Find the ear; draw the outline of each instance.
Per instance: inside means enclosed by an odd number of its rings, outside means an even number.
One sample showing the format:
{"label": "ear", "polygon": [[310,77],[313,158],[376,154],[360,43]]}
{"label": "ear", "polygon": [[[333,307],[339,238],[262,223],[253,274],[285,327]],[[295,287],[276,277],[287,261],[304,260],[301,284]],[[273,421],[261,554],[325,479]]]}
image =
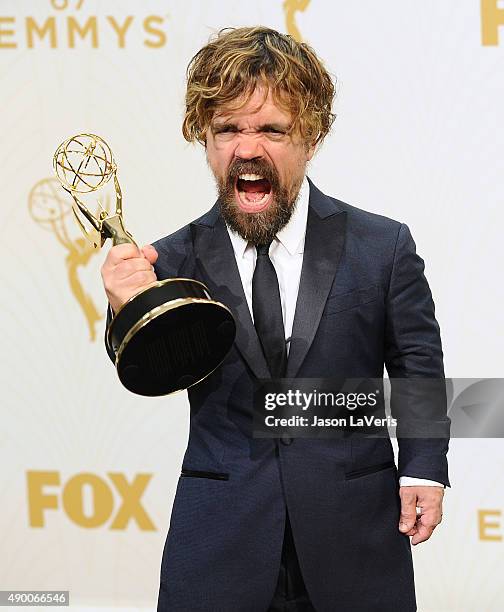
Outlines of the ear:
{"label": "ear", "polygon": [[307,142],[306,147],[306,160],[307,162],[311,161],[312,158],[316,150],[316,143],[311,144]]}

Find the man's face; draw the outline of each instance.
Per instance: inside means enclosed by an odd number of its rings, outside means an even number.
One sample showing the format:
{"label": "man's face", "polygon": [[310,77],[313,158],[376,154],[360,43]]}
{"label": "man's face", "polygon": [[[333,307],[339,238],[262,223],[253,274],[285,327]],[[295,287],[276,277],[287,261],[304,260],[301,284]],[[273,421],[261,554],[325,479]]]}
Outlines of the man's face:
{"label": "man's face", "polygon": [[255,244],[268,243],[289,220],[294,209],[307,164],[314,152],[314,146],[308,147],[298,134],[289,134],[292,121],[290,114],[275,104],[270,90],[265,100],[263,88],[257,87],[244,106],[237,110],[220,109],[214,114],[206,139],[207,160],[216,179],[223,216],[229,226],[247,240]]}

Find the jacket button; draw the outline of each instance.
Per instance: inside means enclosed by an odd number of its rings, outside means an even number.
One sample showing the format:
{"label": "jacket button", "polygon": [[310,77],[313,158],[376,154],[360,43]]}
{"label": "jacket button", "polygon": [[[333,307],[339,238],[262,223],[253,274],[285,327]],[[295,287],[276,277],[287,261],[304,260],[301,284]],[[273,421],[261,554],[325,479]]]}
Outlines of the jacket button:
{"label": "jacket button", "polygon": [[283,433],[281,437],[281,443],[287,446],[291,445],[293,442],[293,438],[289,437],[287,434]]}

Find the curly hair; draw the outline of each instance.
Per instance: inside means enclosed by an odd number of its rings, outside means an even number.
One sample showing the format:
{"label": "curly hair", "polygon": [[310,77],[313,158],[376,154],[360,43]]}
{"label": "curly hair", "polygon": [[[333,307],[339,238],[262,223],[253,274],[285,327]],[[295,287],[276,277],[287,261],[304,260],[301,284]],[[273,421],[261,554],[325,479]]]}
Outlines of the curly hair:
{"label": "curly hair", "polygon": [[335,117],[331,110],[335,91],[331,77],[311,47],[305,43],[299,43],[292,37],[265,27],[226,28],[217,33],[191,60],[187,69],[187,88],[185,102],[185,114],[182,130],[185,139],[190,142],[197,141],[205,145],[207,132],[215,112],[222,108],[237,109],[244,105],[257,86],[265,86],[266,93],[271,90],[274,102],[291,114],[293,121],[291,130],[300,134],[305,143],[312,145],[319,144],[329,132]]}

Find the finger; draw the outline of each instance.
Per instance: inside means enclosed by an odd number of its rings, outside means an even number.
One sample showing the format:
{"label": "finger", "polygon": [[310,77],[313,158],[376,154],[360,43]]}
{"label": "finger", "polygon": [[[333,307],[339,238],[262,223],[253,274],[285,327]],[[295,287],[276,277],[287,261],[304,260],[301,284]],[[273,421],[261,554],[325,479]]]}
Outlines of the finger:
{"label": "finger", "polygon": [[124,280],[138,272],[150,272],[155,278],[155,273],[153,272],[153,268],[146,258],[135,258],[133,259],[126,260],[117,265],[113,273],[115,280]]}
{"label": "finger", "polygon": [[418,528],[417,530],[416,524],[413,528],[406,532],[404,532],[404,535],[408,536],[412,536],[418,533]]}
{"label": "finger", "polygon": [[139,291],[157,282],[157,279],[155,275],[152,271],[148,272],[144,271],[137,271],[128,277],[127,282],[127,286],[131,289],[135,289]]}
{"label": "finger", "polygon": [[432,509],[424,510],[419,518],[419,519],[423,525],[434,528],[441,523],[442,519],[442,512],[437,507]]}
{"label": "finger", "polygon": [[415,507],[416,517],[416,518],[414,526],[408,531],[403,533],[405,534],[403,535],[412,536],[419,532],[418,531],[417,526],[417,522],[420,518],[422,513],[422,509],[417,506]]}
{"label": "finger", "polygon": [[143,254],[151,264],[153,264],[157,261],[158,257],[158,254],[156,250],[151,244],[143,246],[141,250]]}
{"label": "finger", "polygon": [[407,536],[412,536],[418,533],[418,529],[417,524],[418,522],[421,518],[423,512],[422,508],[417,506],[416,509],[416,521],[414,526],[408,531],[403,534]]}
{"label": "finger", "polygon": [[418,533],[414,534],[411,540],[411,545],[416,545],[429,539],[434,531],[435,526],[425,525],[422,521],[422,516],[417,523],[417,527]]}
{"label": "finger", "polygon": [[107,256],[106,261],[112,266],[118,265],[120,263],[124,260],[135,258],[143,257],[143,255],[135,244],[129,243],[121,244],[112,247],[109,252]]}
{"label": "finger", "polygon": [[417,517],[416,510],[416,495],[412,492],[400,489],[401,505],[401,512],[399,520],[399,530],[403,533],[407,532],[412,529],[415,525]]}

